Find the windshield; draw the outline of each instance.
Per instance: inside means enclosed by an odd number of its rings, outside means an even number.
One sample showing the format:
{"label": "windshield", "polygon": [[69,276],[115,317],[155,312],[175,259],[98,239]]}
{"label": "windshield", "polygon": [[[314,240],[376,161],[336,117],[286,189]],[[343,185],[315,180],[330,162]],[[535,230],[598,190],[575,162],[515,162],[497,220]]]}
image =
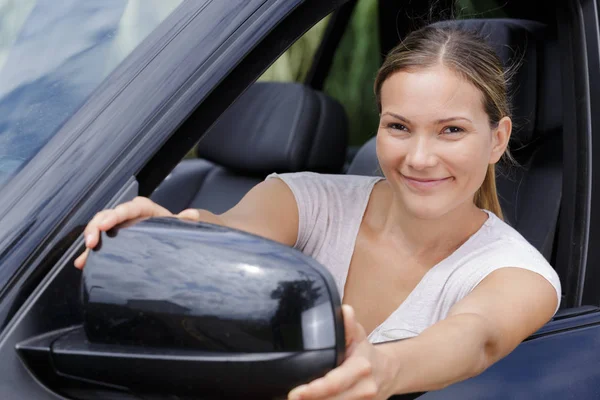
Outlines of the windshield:
{"label": "windshield", "polygon": [[0,188],[27,163],[77,110],[115,67],[162,21],[180,4],[183,0],[0,0]]}

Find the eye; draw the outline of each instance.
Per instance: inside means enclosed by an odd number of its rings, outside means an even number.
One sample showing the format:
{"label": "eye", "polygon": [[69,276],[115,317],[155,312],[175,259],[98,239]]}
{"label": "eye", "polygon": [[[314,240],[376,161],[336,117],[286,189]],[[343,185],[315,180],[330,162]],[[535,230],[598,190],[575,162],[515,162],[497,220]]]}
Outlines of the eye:
{"label": "eye", "polygon": [[458,134],[464,132],[464,129],[456,126],[448,126],[450,127],[446,127],[443,131],[444,134],[450,134],[450,135],[454,134]]}
{"label": "eye", "polygon": [[391,129],[404,131],[408,131],[408,129],[405,125],[398,123],[390,123],[386,126]]}

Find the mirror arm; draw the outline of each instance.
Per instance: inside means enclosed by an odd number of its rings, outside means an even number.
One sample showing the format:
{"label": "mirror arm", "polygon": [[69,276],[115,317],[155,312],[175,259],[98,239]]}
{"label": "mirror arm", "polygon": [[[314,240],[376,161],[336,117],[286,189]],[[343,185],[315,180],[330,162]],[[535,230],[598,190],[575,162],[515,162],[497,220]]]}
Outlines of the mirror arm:
{"label": "mirror arm", "polygon": [[[183,396],[214,395],[226,397],[244,397],[250,387],[254,396],[267,397],[284,394],[294,386],[316,378],[308,375],[308,371],[333,369],[333,365],[318,365],[330,362],[335,356],[335,349],[296,352],[244,353],[193,351],[183,349],[153,348],[88,342],[82,325],[44,334],[17,344],[16,350],[27,367],[38,377],[46,377],[45,381],[58,382],[66,378],[90,384],[90,389],[99,385],[109,388],[139,392],[160,393]],[[252,382],[264,382],[264,376],[276,377],[270,384],[252,388]],[[231,368],[234,363],[237,368]],[[244,392],[238,392],[239,387]]]}

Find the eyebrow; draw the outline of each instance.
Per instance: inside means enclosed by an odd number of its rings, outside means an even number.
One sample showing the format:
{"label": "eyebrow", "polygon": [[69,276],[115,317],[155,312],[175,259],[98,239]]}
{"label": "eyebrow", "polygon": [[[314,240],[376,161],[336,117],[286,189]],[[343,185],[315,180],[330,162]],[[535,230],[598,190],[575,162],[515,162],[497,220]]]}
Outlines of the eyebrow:
{"label": "eyebrow", "polygon": [[[455,116],[457,117],[451,117],[437,120],[436,123],[440,124],[445,123],[452,121],[459,120],[464,120],[469,122],[471,123],[473,122],[469,119],[464,117]],[[394,117],[404,122],[409,123],[410,123],[410,120],[398,114],[391,112],[386,112],[381,115],[389,115]]]}

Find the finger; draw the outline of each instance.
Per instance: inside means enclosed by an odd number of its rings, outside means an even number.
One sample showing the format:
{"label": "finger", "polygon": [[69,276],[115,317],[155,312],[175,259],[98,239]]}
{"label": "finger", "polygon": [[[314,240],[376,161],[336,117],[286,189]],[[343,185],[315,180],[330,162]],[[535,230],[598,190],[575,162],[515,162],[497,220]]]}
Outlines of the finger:
{"label": "finger", "polygon": [[123,222],[129,220],[138,218],[143,213],[144,209],[143,210],[144,205],[142,205],[137,202],[128,202],[119,205],[105,215],[104,219],[99,222],[98,226],[101,231],[106,231]]}
{"label": "finger", "polygon": [[89,221],[84,231],[84,234],[87,234],[96,229],[97,229],[98,224],[103,220],[107,213],[111,211],[112,210],[104,210],[95,214],[93,218]]}
{"label": "finger", "polygon": [[361,379],[357,382],[351,387],[343,393],[333,397],[327,399],[329,400],[356,400],[377,399],[379,394],[378,386],[373,378],[367,378],[365,379]]}
{"label": "finger", "polygon": [[79,257],[78,256],[74,263],[75,267],[79,269],[83,269],[84,266],[87,259],[87,257],[90,251],[90,249],[86,249]]}
{"label": "finger", "polygon": [[347,360],[339,367],[331,371],[323,377],[313,381],[311,383],[297,387],[290,392],[288,396],[289,399],[301,399],[303,400],[328,398],[339,395],[354,385],[360,379],[370,374],[372,370],[371,365],[365,358],[359,357],[354,357]]}
{"label": "finger", "polygon": [[89,222],[84,230],[84,234],[85,242],[87,248],[94,248],[97,244],[99,240],[99,232],[100,230],[99,225],[104,219],[108,213],[112,212],[112,210],[104,210],[97,213]]}
{"label": "finger", "polygon": [[173,214],[167,209],[149,199],[150,198],[138,196],[133,201],[141,205],[143,212],[142,217],[162,217],[173,216]]}
{"label": "finger", "polygon": [[348,348],[354,343],[358,343],[366,339],[366,333],[364,329],[360,323],[356,320],[355,313],[352,307],[346,304],[342,305],[342,309],[344,324],[345,334],[346,348]]}
{"label": "finger", "polygon": [[[119,205],[113,209],[104,210],[97,213],[88,224],[84,231],[85,244],[88,249],[94,248],[98,243],[100,239],[100,231],[106,231],[123,222],[143,217],[158,216],[171,216],[172,214],[166,209],[147,198],[138,196],[133,200]],[[88,253],[83,253],[76,259],[75,263],[78,268],[83,268],[88,255]]]}
{"label": "finger", "polygon": [[133,200],[119,205],[105,215],[104,219],[98,224],[101,231],[106,231],[121,223],[131,220],[141,219],[147,217],[172,216],[173,214],[168,210],[145,197],[138,196]]}
{"label": "finger", "polygon": [[200,220],[200,213],[198,209],[186,209],[177,214],[177,218],[183,219],[185,220],[196,221],[196,222]]}

